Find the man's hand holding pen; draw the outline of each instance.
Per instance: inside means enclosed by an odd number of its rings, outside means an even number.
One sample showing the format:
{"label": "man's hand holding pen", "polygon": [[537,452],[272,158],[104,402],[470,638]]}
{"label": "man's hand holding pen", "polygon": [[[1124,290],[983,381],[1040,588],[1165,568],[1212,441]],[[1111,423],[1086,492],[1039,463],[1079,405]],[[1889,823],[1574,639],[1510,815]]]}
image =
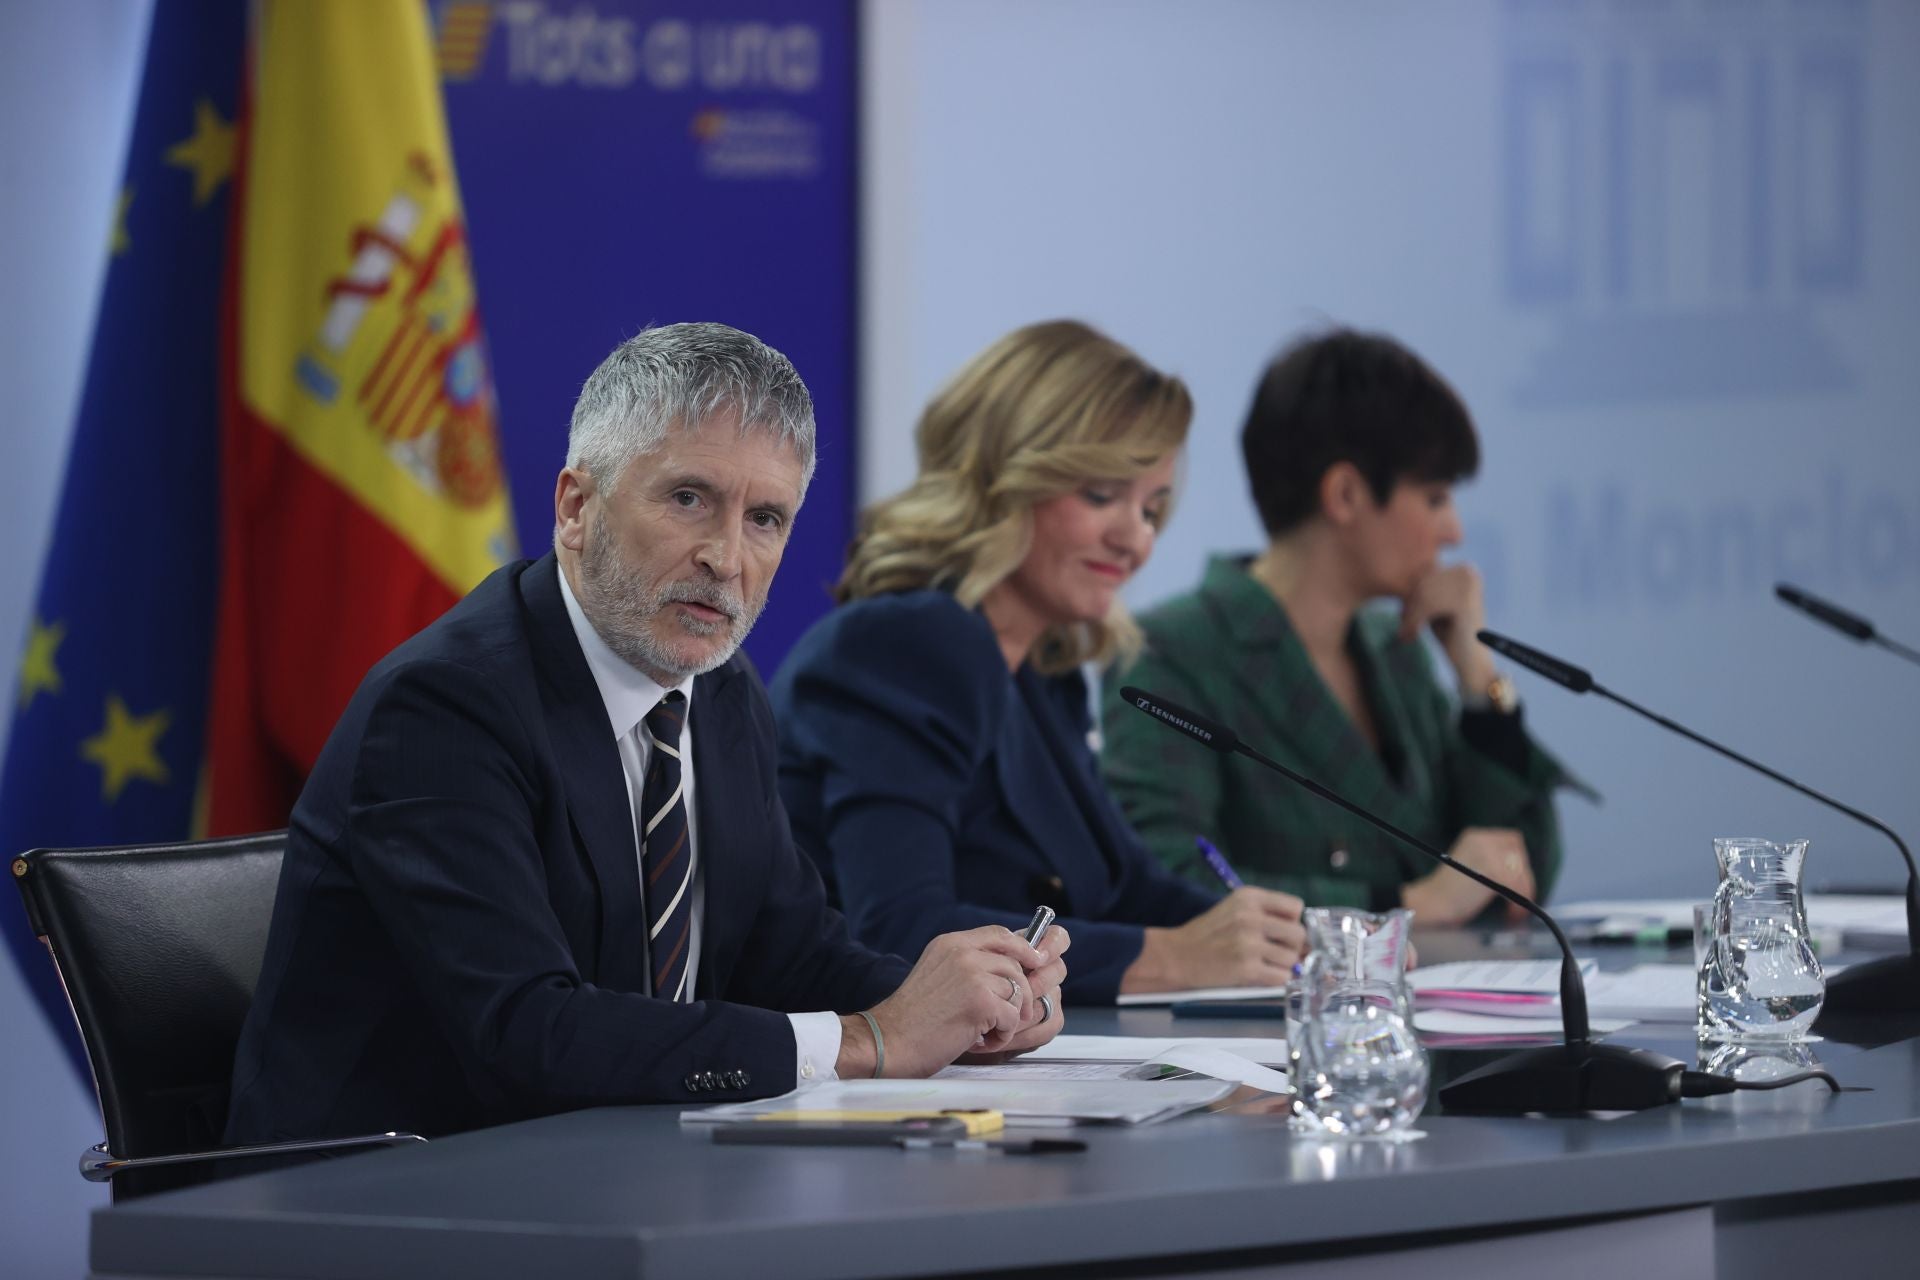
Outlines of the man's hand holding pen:
{"label": "man's hand holding pen", "polygon": [[1060,988],[1066,972],[1064,956],[1072,941],[1064,927],[1054,927],[1039,935],[1037,947],[1012,930],[992,925],[935,937],[900,987],[866,1015],[842,1016],[842,1049],[835,1070],[844,1079],[872,1077],[881,1057],[877,1036],[884,1042],[884,1065],[879,1074],[892,1078],[925,1078],[965,1055],[1010,1056],[1048,1043],[1061,1029]]}

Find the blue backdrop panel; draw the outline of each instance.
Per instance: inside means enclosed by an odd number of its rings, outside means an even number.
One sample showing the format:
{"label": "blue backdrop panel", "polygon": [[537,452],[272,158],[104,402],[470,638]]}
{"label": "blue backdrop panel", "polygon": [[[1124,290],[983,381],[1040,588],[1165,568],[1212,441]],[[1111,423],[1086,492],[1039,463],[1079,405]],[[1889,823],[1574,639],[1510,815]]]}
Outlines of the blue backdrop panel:
{"label": "blue backdrop panel", "polygon": [[447,108],[501,404],[503,443],[522,544],[531,554],[551,544],[552,494],[574,396],[584,378],[613,346],[649,323],[716,319],[753,332],[792,358],[814,395],[819,426],[819,467],[766,610],[748,648],[770,670],[808,623],[825,611],[851,531],[855,469],[852,398],[854,383],[856,45],[852,0],[710,0],[682,6],[614,0],[564,5],[444,3],[434,9]]}

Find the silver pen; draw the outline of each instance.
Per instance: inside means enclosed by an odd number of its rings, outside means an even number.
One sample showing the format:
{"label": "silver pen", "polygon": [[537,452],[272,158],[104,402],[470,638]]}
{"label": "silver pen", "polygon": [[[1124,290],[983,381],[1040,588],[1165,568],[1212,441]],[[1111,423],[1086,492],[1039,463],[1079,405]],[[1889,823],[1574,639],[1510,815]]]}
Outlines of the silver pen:
{"label": "silver pen", "polygon": [[1042,905],[1037,907],[1030,923],[1023,934],[1024,939],[1030,946],[1037,947],[1056,917],[1054,910],[1048,906]]}

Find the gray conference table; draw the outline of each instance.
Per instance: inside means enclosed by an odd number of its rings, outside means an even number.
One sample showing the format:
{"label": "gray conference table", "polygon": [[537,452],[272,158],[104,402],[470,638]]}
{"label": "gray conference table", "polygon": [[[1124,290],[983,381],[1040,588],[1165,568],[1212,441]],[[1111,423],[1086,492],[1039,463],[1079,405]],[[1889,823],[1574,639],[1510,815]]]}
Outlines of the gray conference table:
{"label": "gray conference table", "polygon": [[[191,1189],[103,1209],[94,1214],[91,1262],[95,1276],[184,1277],[639,1277],[1043,1275],[1367,1276],[1411,1273],[1492,1276],[1686,1275],[1913,1274],[1920,1266],[1920,1037],[1920,1026],[1883,1024],[1817,1045],[1820,1060],[1857,1091],[1832,1096],[1819,1084],[1706,1100],[1611,1119],[1423,1116],[1417,1142],[1327,1144],[1293,1136],[1262,1094],[1220,1111],[1135,1130],[1086,1128],[1087,1153],[1019,1158],[867,1148],[718,1147],[677,1125],[677,1108],[616,1108],[581,1112]],[[1078,1033],[1278,1035],[1277,1026],[1249,1020],[1175,1020],[1164,1009],[1075,1010],[1068,1025]],[[1638,1026],[1616,1037],[1692,1061],[1695,1046]],[[1485,1058],[1437,1054],[1438,1077]],[[1426,940],[1423,955],[1445,959],[1447,944]]]}

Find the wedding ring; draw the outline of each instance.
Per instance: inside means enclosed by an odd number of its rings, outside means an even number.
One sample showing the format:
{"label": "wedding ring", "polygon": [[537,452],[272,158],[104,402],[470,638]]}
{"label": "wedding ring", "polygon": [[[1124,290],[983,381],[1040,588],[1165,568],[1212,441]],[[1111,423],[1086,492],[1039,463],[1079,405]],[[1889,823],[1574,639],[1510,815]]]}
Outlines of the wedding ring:
{"label": "wedding ring", "polygon": [[1053,1016],[1053,1007],[1050,997],[1042,994],[1038,999],[1042,1012],[1041,1024],[1050,1021]]}
{"label": "wedding ring", "polygon": [[1007,978],[1010,988],[1009,996],[1007,998],[1009,1003],[1018,1004],[1021,998],[1021,991],[1017,981],[1010,977]]}

